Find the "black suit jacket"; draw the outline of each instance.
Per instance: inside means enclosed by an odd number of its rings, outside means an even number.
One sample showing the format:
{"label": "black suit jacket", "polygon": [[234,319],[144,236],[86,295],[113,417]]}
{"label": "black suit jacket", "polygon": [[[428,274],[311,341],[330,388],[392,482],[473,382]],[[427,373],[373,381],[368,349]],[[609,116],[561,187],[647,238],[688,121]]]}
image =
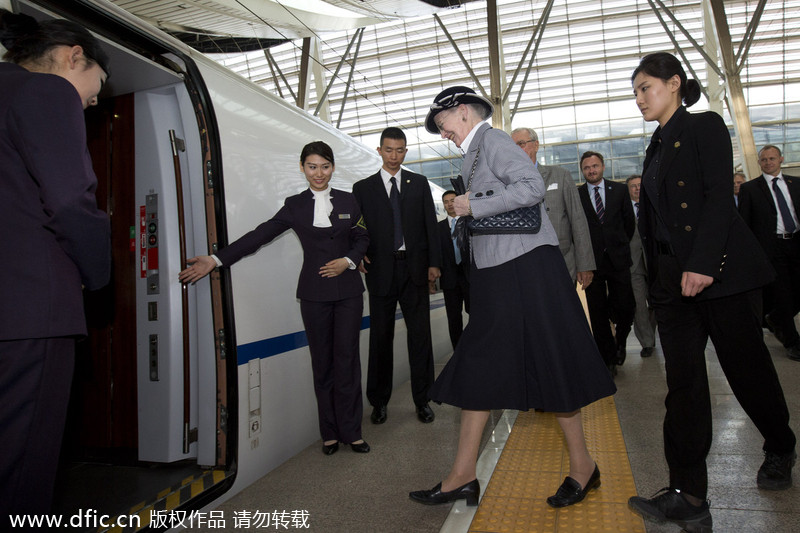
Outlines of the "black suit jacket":
{"label": "black suit jacket", "polygon": [[[777,241],[776,237],[778,212],[775,205],[771,191],[771,184],[763,175],[741,185],[739,200],[739,211],[742,217],[759,241],[762,247],[770,259],[774,258],[776,251]],[[784,174],[783,177],[790,194],[791,203],[794,204],[795,212],[800,208],[800,178],[789,176]]]}
{"label": "black suit jacket", "polygon": [[589,228],[594,255],[597,268],[601,268],[604,253],[607,253],[614,270],[620,270],[631,266],[630,241],[634,233],[636,222],[626,185],[604,179],[605,192],[604,217],[605,222],[601,223],[595,210],[593,189],[585,182],[578,187],[581,200]]}
{"label": "black suit jacket", "polygon": [[729,132],[722,118],[714,112],[690,114],[681,106],[668,123],[668,137],[662,138],[661,160],[656,174],[651,178],[647,168],[655,159],[661,127],[657,128],[646,154],[640,201],[639,228],[649,265],[654,266],[658,251],[655,242],[658,224],[667,230],[671,246],[683,270],[711,276],[716,281],[695,297],[700,300],[732,295],[760,287],[773,280],[774,272],[756,239],[739,214],[732,199],[732,150]]}
{"label": "black suit jacket", "polygon": [[[401,169],[400,177],[401,217],[409,271],[413,284],[420,286],[428,286],[428,267],[441,267],[441,250],[437,235],[435,210],[429,184],[427,177]],[[394,225],[392,208],[380,172],[354,183],[353,192],[361,209],[370,238],[369,247],[366,254],[371,263],[365,265],[367,270],[366,281],[370,293],[377,296],[384,296],[389,293],[393,277],[394,261]]]}
{"label": "black suit jacket", "polygon": [[57,337],[86,334],[81,284],[90,289],[98,289],[108,282],[110,275],[110,227],[107,215],[97,208],[95,193],[97,184],[86,143],[85,120],[80,97],[74,86],[62,77],[50,74],[32,73],[12,63],[0,63],[0,233],[4,271],[0,283],[0,340]]}
{"label": "black suit jacket", "polygon": [[287,230],[294,229],[302,246],[304,259],[299,278],[296,295],[299,299],[324,302],[335,301],[359,295],[365,290],[358,270],[346,270],[338,276],[328,278],[320,276],[319,269],[326,263],[336,258],[347,257],[357,265],[363,257],[370,240],[363,224],[357,202],[352,194],[335,189],[331,189],[331,200],[333,207],[330,218],[333,227],[323,228],[313,226],[315,200],[312,191],[308,189],[301,193],[287,198],[283,206],[276,215],[216,253],[224,266],[229,266],[245,256],[251,254]]}
{"label": "black suit jacket", "polygon": [[469,249],[462,253],[462,264],[456,264],[455,255],[449,219],[446,218],[438,223],[438,229],[442,254],[440,286],[443,290],[455,289],[458,285],[459,273],[464,276],[468,276],[468,273]]}

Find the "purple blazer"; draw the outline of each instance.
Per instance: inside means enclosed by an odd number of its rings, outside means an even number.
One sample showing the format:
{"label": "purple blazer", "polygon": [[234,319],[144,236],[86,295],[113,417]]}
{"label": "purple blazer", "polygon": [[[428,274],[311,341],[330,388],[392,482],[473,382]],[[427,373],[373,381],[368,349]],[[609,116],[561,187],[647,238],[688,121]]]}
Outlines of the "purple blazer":
{"label": "purple blazer", "polygon": [[296,297],[303,300],[324,302],[340,300],[360,295],[365,290],[358,270],[346,270],[338,276],[327,278],[321,276],[318,271],[324,264],[336,258],[347,257],[357,265],[362,260],[369,244],[369,237],[361,219],[361,212],[353,194],[331,188],[331,201],[334,208],[329,217],[333,227],[323,228],[313,226],[315,201],[312,192],[308,189],[301,193],[287,198],[282,208],[270,219],[217,252],[216,256],[228,267],[243,257],[253,253],[289,229],[294,230],[300,240],[304,258],[298,282]]}
{"label": "purple blazer", "polygon": [[97,208],[95,194],[97,184],[87,147],[83,108],[78,93],[68,81],[56,75],[32,73],[14,64],[0,62],[0,218],[1,262],[5,269],[0,281],[0,339],[5,340],[81,335],[86,333],[81,285],[95,290],[107,284],[110,276],[110,228],[108,216]]}

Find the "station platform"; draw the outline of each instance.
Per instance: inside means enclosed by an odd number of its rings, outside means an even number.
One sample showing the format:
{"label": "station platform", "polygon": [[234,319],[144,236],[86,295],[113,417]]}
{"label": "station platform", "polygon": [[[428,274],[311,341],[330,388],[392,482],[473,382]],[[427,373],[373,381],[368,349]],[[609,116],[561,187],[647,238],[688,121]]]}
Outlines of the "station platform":
{"label": "station platform", "polygon": [[[363,434],[373,451],[358,455],[345,446],[332,456],[323,455],[318,441],[218,508],[227,517],[228,532],[248,530],[234,527],[233,515],[244,512],[307,511],[307,528],[265,528],[258,531],[306,531],[330,533],[438,533],[639,532],[656,533],[681,531],[677,526],[644,521],[627,507],[627,499],[635,494],[650,496],[669,483],[663,451],[662,427],[666,389],[663,356],[659,345],[654,356],[642,360],[633,334],[628,341],[628,358],[616,377],[617,395],[588,406],[583,412],[587,444],[601,471],[601,486],[579,504],[555,511],[546,505],[545,498],[554,493],[568,471],[567,454],[554,415],[540,412],[492,411],[484,436],[478,471],[482,492],[479,507],[467,507],[463,500],[452,505],[424,506],[409,500],[408,491],[434,487],[448,472],[455,454],[461,412],[455,407],[432,404],[437,420],[427,425],[416,420],[408,382],[396,388],[389,404],[387,423],[375,426],[369,422],[370,408],[365,406]],[[714,417],[714,438],[708,459],[710,499],[715,532],[787,532],[800,530],[800,470],[795,468],[793,489],[777,492],[760,491],[756,486],[756,473],[763,459],[761,437],[732,395],[710,343],[706,351]],[[777,340],[767,333],[766,340],[788,401],[793,431],[800,436],[800,363],[789,360]],[[217,528],[190,530],[214,532],[223,531]],[[293,422],[287,413],[287,426]]]}

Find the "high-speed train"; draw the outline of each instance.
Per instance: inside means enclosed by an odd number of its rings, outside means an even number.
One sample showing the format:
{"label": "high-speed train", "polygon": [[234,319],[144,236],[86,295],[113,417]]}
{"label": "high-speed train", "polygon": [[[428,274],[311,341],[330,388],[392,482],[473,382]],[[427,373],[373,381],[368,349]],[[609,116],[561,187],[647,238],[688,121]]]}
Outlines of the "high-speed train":
{"label": "high-speed train", "polygon": [[[187,257],[210,253],[248,231],[277,212],[285,198],[308,187],[298,165],[300,149],[309,142],[322,139],[333,147],[337,165],[331,186],[345,190],[380,167],[379,154],[318,119],[249,82],[105,0],[1,0],[0,5],[39,18],[57,17],[73,20],[93,31],[104,43],[111,60],[111,74],[98,106],[87,111],[87,133],[98,182],[98,202],[112,220],[113,260],[112,284],[85,297],[90,336],[80,342],[55,507],[57,511],[93,508],[98,515],[138,514],[147,527],[152,510],[209,508],[225,500],[319,439],[310,360],[295,291],[302,255],[298,239],[289,231],[258,253],[187,287],[177,281]],[[432,297],[432,326],[436,359],[449,353],[445,311]],[[394,385],[408,380],[407,358],[397,355]],[[405,354],[405,328],[399,319],[395,340],[397,354]],[[368,331],[362,330],[362,365],[366,365]]]}

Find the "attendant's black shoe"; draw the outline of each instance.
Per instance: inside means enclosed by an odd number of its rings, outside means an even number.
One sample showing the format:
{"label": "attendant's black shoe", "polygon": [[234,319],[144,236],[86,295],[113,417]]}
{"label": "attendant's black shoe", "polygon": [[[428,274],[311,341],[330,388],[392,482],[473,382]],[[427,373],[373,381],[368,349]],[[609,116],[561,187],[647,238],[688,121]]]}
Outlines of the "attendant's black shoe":
{"label": "attendant's black shoe", "polygon": [[691,505],[679,490],[670,488],[663,488],[650,499],[636,496],[630,498],[628,502],[630,508],[646,518],[675,523],[680,526],[686,531],[692,533],[711,533],[713,525],[708,502],[704,501],[700,506]]}
{"label": "attendant's black shoe", "polygon": [[607,365],[608,369],[612,378],[616,377],[618,373],[617,366],[615,363],[611,363]]}
{"label": "attendant's black shoe", "polygon": [[640,353],[641,358],[646,358],[651,356],[654,354],[655,348],[653,347],[643,347]]}
{"label": "attendant's black shoe", "polygon": [[386,421],[387,417],[387,405],[378,405],[373,407],[373,410],[370,418],[373,424],[382,424]]}
{"label": "attendant's black shoe", "polygon": [[620,346],[617,350],[616,365],[621,366],[623,365],[626,359],[627,352],[626,351],[626,347],[624,346]]}
{"label": "attendant's black shoe", "polygon": [[337,452],[339,448],[339,443],[337,442],[330,445],[327,445],[323,444],[322,449],[322,450],[325,455],[331,455]]}
{"label": "attendant's black shoe", "polygon": [[359,453],[369,453],[369,444],[364,440],[363,440],[357,444],[354,442],[350,442],[350,447],[354,452]]}
{"label": "attendant's black shoe", "polygon": [[417,406],[416,410],[417,416],[420,421],[424,423],[430,423],[434,421],[435,417],[434,413],[427,403],[421,406]]}
{"label": "attendant's black shoe", "polygon": [[760,489],[769,490],[783,490],[792,487],[792,469],[796,461],[797,454],[794,451],[787,454],[779,454],[771,452],[765,452],[765,459],[760,468],[757,475],[757,485]]}
{"label": "attendant's black shoe", "polygon": [[478,480],[476,479],[458,488],[448,492],[441,492],[441,482],[433,488],[429,490],[414,491],[409,493],[410,499],[423,504],[432,505],[455,502],[460,499],[465,499],[468,506],[477,506],[480,492],[480,486]]}
{"label": "attendant's black shoe", "polygon": [[585,487],[582,488],[579,482],[572,478],[567,476],[562,484],[554,495],[547,498],[547,502],[551,507],[558,508],[564,507],[575,504],[583,500],[590,490],[594,489],[600,486],[600,474],[599,469],[596,465],[593,473],[587,483]]}

